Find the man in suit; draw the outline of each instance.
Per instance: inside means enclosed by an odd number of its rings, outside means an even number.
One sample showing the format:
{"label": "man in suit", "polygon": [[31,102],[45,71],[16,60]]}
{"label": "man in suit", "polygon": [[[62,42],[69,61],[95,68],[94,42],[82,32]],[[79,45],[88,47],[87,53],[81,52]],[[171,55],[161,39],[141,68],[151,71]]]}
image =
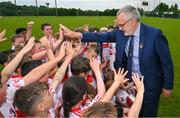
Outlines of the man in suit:
{"label": "man in suit", "polygon": [[157,115],[159,100],[161,92],[167,97],[171,95],[171,92],[173,88],[173,79],[174,77],[173,64],[168,46],[168,42],[166,38],[161,31],[161,30],[144,24],[140,22],[140,16],[138,10],[132,6],[128,5],[119,10],[117,14],[117,19],[118,27],[114,30],[110,32],[104,33],[91,33],[87,32],[82,34],[71,31],[64,26],[61,26],[64,31],[64,34],[73,37],[80,37],[83,41],[88,42],[92,41],[101,42],[116,42],[116,57],[114,65],[115,69],[122,68],[127,68],[129,78],[133,72],[137,73],[141,76],[144,76],[144,80],[145,90],[144,96],[143,103],[140,114],[141,117],[156,117]]}

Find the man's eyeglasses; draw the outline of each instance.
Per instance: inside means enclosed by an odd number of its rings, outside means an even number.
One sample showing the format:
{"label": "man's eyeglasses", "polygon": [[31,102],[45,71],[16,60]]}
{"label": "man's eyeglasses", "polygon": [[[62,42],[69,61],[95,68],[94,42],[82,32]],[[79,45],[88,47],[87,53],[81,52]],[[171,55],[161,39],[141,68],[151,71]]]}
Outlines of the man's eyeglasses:
{"label": "man's eyeglasses", "polygon": [[134,18],[130,18],[130,19],[125,22],[126,23],[120,24],[119,25],[119,26],[122,30],[122,26],[123,28],[125,24],[126,24]]}

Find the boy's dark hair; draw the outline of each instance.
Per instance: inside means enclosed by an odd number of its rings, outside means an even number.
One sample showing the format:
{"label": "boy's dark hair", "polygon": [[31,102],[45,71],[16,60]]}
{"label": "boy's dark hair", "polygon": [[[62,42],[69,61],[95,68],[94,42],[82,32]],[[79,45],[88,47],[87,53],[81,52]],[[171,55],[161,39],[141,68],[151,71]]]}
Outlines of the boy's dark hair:
{"label": "boy's dark hair", "polygon": [[48,91],[49,87],[47,83],[44,83],[36,82],[34,83],[33,83],[24,87],[22,87],[18,90],[15,93],[14,98],[13,105],[18,108],[21,112],[28,114],[29,117],[32,117],[36,111],[35,110],[37,103],[39,103],[42,98],[43,100],[43,96],[46,91]]}
{"label": "boy's dark hair", "polygon": [[3,65],[8,61],[8,56],[14,52],[14,50],[8,50],[0,52],[0,64]]}
{"label": "boy's dark hair", "polygon": [[74,57],[71,63],[71,71],[73,75],[79,76],[81,72],[82,73],[86,73],[90,71],[91,69],[90,65],[89,64],[89,60],[87,58],[79,56],[75,56],[77,57]]}
{"label": "boy's dark hair", "polygon": [[113,104],[110,102],[98,102],[96,103],[90,107],[83,113],[83,117],[90,117],[95,118],[99,117],[100,118],[100,117],[107,118],[113,118],[117,117],[117,111]]}
{"label": "boy's dark hair", "polygon": [[112,25],[107,25],[107,29],[109,30],[110,29],[114,29],[114,26]]}
{"label": "boy's dark hair", "polygon": [[100,51],[97,45],[89,45],[88,48],[88,50],[94,50],[98,55]]}
{"label": "boy's dark hair", "polygon": [[83,99],[83,97],[87,91],[87,83],[85,79],[78,76],[72,76],[72,77],[66,80],[63,86],[62,93],[63,104],[64,112],[64,117],[69,117],[69,113],[72,107],[74,106]]}
{"label": "boy's dark hair", "polygon": [[21,73],[23,77],[26,75],[35,68],[41,65],[42,64],[44,63],[40,60],[31,60],[33,61],[25,62],[26,63],[22,64],[21,69]]}
{"label": "boy's dark hair", "polygon": [[95,32],[95,31],[99,32],[99,29],[98,28],[94,26],[90,26],[89,28],[89,32]]}
{"label": "boy's dark hair", "polygon": [[45,26],[52,26],[52,25],[48,23],[43,23],[45,24],[41,24],[41,30],[44,30]]}
{"label": "boy's dark hair", "polygon": [[17,28],[15,32],[17,35],[25,31],[27,31],[27,29],[25,28]]}
{"label": "boy's dark hair", "polygon": [[11,38],[11,42],[14,43],[15,42],[17,38],[25,38],[21,35],[17,35],[19,34],[12,36]]}

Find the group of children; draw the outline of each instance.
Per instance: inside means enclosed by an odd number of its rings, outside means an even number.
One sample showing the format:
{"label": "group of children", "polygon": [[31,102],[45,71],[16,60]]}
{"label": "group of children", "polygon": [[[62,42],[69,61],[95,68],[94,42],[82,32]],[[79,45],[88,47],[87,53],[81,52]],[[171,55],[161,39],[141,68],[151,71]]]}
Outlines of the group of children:
{"label": "group of children", "polygon": [[[143,77],[140,81],[138,74],[133,73],[132,78],[127,79],[126,77],[127,71],[122,68],[118,70],[114,70],[113,63],[115,59],[115,44],[109,43],[105,43],[101,44],[93,42],[89,43],[81,42],[81,39],[64,36],[61,26],[59,24],[59,32],[54,34],[52,25],[47,23],[41,24],[41,29],[44,35],[43,37],[37,40],[32,35],[32,31],[34,22],[27,22],[27,28],[17,28],[15,32],[16,33],[11,39],[12,43],[12,47],[11,49],[0,52],[0,64],[5,67],[1,70],[0,85],[0,117],[70,117],[74,118],[83,117],[138,117],[141,107],[143,99],[144,90]],[[109,26],[106,28],[101,28],[100,31],[95,27],[90,27],[86,26],[76,28],[75,31],[80,32],[107,32],[113,30],[114,26]],[[0,33],[0,43],[5,40],[4,36],[6,32],[5,30]]]}

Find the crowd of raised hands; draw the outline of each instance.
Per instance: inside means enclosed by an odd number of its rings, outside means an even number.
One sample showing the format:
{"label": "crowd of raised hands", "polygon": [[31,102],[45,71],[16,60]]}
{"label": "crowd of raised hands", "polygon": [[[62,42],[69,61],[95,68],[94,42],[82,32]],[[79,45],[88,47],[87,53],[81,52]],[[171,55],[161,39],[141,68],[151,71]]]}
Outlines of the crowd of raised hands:
{"label": "crowd of raised hands", "polygon": [[[1,63],[4,67],[1,72],[0,93],[0,116],[5,117],[22,117],[26,116],[31,117],[67,117],[66,113],[68,110],[68,117],[102,117],[104,113],[103,112],[98,116],[97,111],[94,114],[90,108],[96,109],[97,104],[106,104],[107,102],[114,106],[113,98],[115,98],[118,91],[123,86],[127,85],[130,80],[125,78],[127,73],[127,71],[122,68],[118,70],[113,70],[114,74],[113,82],[108,89],[105,86],[106,84],[101,60],[94,56],[87,58],[83,54],[84,47],[81,42],[82,33],[76,32],[70,30],[62,24],[59,25],[59,31],[56,36],[53,35],[52,26],[49,24],[42,25],[42,29],[44,36],[37,41],[32,33],[34,22],[32,21],[27,23],[26,34],[17,34],[12,40],[12,44],[15,48],[10,53],[2,52],[2,53],[9,58]],[[112,113],[117,117],[138,117],[143,101],[144,89],[143,78],[140,80],[139,76],[135,73],[133,73],[131,81],[136,92],[134,102],[125,110],[123,107],[122,116],[117,115],[118,110]],[[6,30],[0,31],[0,43],[8,39],[5,38]],[[92,93],[96,93],[95,94],[93,99],[86,98],[88,94]],[[67,95],[71,96],[71,94],[75,97],[69,98],[67,103],[62,102],[67,100]],[[87,76],[92,76],[90,81]],[[73,78],[78,82],[71,81]],[[108,117],[112,115],[110,114],[103,117]],[[78,57],[80,60],[73,60]],[[86,59],[89,62],[85,65]],[[73,93],[69,91],[77,91]],[[68,108],[65,104],[69,104]],[[77,63],[77,66],[72,65]],[[68,94],[63,93],[65,92],[69,92]],[[91,112],[91,115],[86,115]],[[74,73],[79,73],[75,75]],[[82,62],[78,61],[82,60]]]}

